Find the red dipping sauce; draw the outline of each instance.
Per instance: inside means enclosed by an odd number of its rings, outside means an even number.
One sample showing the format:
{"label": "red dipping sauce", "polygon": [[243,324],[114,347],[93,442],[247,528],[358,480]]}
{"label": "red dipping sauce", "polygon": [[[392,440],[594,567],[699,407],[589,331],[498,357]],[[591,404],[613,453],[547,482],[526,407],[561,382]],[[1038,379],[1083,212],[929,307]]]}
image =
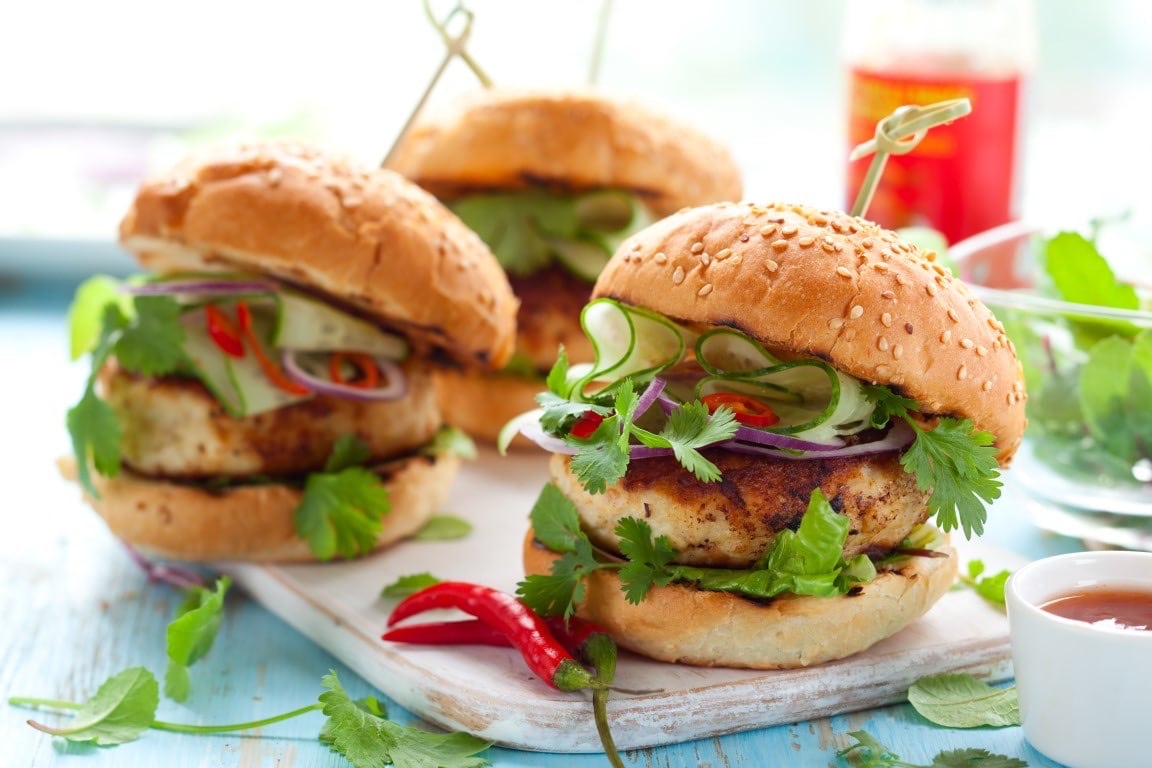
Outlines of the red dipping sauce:
{"label": "red dipping sauce", "polygon": [[1152,590],[1137,588],[1087,588],[1052,598],[1040,604],[1040,608],[1055,615],[1089,624],[1107,626],[1128,630],[1152,632]]}

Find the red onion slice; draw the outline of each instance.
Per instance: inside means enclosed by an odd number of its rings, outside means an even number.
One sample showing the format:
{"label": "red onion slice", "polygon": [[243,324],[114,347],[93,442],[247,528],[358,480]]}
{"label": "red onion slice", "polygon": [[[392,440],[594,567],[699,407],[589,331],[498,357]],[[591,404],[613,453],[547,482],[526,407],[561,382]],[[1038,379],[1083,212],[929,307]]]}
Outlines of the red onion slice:
{"label": "red onion slice", "polygon": [[733,440],[759,445],[794,450],[827,452],[839,450],[845,446],[842,439],[835,443],[821,443],[743,425],[739,425],[734,435]]}
{"label": "red onion slice", "polygon": [[135,285],[126,285],[123,290],[132,295],[171,295],[192,294],[206,296],[218,296],[259,293],[270,293],[277,290],[277,284],[271,281],[253,279],[245,280],[209,279],[159,281]]}
{"label": "red onion slice", "polygon": [[401,368],[395,361],[378,357],[372,357],[384,381],[384,386],[368,389],[340,383],[310,373],[299,363],[294,350],[282,350],[282,361],[285,371],[292,379],[305,386],[317,394],[367,401],[382,401],[399,399],[408,393],[408,381]]}
{"label": "red onion slice", "polygon": [[901,420],[895,422],[881,440],[841,447],[833,450],[811,450],[794,453],[767,445],[744,442],[736,439],[714,445],[727,450],[792,460],[835,458],[864,455],[903,449],[913,441],[915,435],[911,427]]}
{"label": "red onion slice", "polygon": [[637,417],[646,412],[660,396],[666,386],[666,382],[662,378],[656,377],[651,381],[649,385],[637,400],[637,404],[634,412]]}
{"label": "red onion slice", "polygon": [[540,423],[540,418],[541,411],[537,410],[523,414],[516,419],[520,422],[518,426],[519,433],[546,451],[574,456],[578,451],[578,447],[568,444],[562,439],[549,434],[544,430]]}

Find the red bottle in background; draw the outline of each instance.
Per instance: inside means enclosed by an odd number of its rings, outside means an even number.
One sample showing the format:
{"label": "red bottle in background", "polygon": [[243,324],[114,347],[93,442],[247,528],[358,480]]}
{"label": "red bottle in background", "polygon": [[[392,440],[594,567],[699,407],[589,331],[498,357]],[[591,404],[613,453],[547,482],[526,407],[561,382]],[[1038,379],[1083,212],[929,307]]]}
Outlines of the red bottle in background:
{"label": "red bottle in background", "polygon": [[[947,125],[936,127],[909,154],[891,155],[865,217],[887,227],[928,226],[938,230],[951,243],[1016,218],[1021,133],[1022,89],[1035,57],[1035,8],[1032,0],[847,0],[844,37],[848,70],[848,150],[873,137],[877,122],[902,105],[924,105],[966,96],[972,104],[972,113]],[[870,161],[869,157],[848,164],[845,206],[852,205]]]}

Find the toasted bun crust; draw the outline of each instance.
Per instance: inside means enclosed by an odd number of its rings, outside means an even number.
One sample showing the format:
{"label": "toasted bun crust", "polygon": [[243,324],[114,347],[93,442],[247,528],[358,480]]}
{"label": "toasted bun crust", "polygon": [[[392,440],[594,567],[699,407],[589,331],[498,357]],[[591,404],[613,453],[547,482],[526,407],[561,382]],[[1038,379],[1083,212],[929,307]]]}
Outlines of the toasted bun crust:
{"label": "toasted bun crust", "polygon": [[[112,533],[144,554],[167,559],[201,562],[233,560],[255,562],[302,562],[316,560],[308,546],[295,532],[293,517],[301,497],[301,489],[283,484],[245,485],[212,492],[192,486],[150,479],[124,470],[113,479],[92,473],[99,500],[85,494],[85,500],[102,516]],[[453,455],[415,456],[388,464],[383,475],[392,507],[385,517],[375,546],[380,548],[414,534],[440,506],[447,494],[460,461]],[[64,477],[76,481],[75,460],[68,456],[57,463]]]}
{"label": "toasted bun crust", "polygon": [[626,303],[646,307],[686,325],[700,327],[723,325],[737,328],[785,356],[815,356],[864,381],[886,384],[918,401],[926,418],[945,416],[971,418],[976,428],[994,434],[1000,463],[1006,465],[1017,450],[1025,427],[1025,393],[1022,370],[1003,326],[979,300],[935,258],[871,222],[841,213],[785,204],[720,203],[681,211],[656,223],[624,242],[601,274],[593,290],[593,297],[612,297]]}
{"label": "toasted bun crust", "polygon": [[223,147],[190,159],[169,172],[144,182],[120,226],[120,241],[147,268],[160,273],[194,269],[240,270],[266,274],[327,296],[465,362],[501,366],[512,353],[517,303],[502,269],[480,239],[432,196],[390,171],[364,168],[306,145],[279,141]]}
{"label": "toasted bun crust", "polygon": [[488,189],[510,190],[546,186],[568,189],[622,188],[645,197],[653,213],[660,217],[687,205],[740,199],[743,190],[740,171],[729,151],[709,136],[632,101],[617,100],[591,90],[559,92],[521,91],[490,89],[457,101],[417,122],[396,149],[389,166],[445,200],[467,190]]}
{"label": "toasted bun crust", "polygon": [[[661,661],[706,666],[775,669],[805,667],[850,656],[897,632],[922,615],[951,588],[957,573],[957,555],[951,547],[942,548],[949,557],[912,557],[899,571],[882,572],[855,595],[831,598],[787,596],[761,602],[725,593],[704,591],[682,585],[654,586],[638,606],[627,602],[615,572],[595,571],[588,576],[586,597],[576,613],[601,625],[624,648]],[[525,574],[548,574],[557,555],[536,542],[530,529],[524,544]]]}
{"label": "toasted bun crust", "polygon": [[[436,388],[440,410],[446,422],[459,428],[478,441],[494,444],[501,430],[512,418],[538,407],[535,396],[547,388],[542,378],[508,373],[467,370],[444,369],[436,374]],[[535,444],[518,434],[510,443],[509,448],[539,450]]]}

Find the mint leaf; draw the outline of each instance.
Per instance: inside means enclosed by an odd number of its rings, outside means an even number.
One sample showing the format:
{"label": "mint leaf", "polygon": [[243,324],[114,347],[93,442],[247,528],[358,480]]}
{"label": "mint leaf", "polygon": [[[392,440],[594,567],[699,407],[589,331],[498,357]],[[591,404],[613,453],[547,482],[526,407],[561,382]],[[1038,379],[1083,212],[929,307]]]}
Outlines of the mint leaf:
{"label": "mint leaf", "polygon": [[396,581],[384,587],[381,592],[381,597],[394,598],[399,598],[408,596],[428,587],[438,583],[442,580],[427,572],[404,575],[399,577]]}
{"label": "mint leaf", "polygon": [[166,631],[168,664],[165,676],[165,695],[176,701],[185,701],[190,691],[190,679],[188,668],[202,657],[211,649],[221,624],[225,596],[231,584],[229,577],[220,577],[216,582],[214,591],[199,586],[190,589],[188,596],[177,611],[177,616],[168,626]]}
{"label": "mint leaf", "polygon": [[997,607],[1003,609],[1005,605],[1005,589],[1007,581],[1012,574],[1007,570],[1002,570],[992,576],[984,576],[985,564],[979,559],[970,561],[967,566],[967,574],[960,574],[960,584],[970,587],[985,600]]}
{"label": "mint leaf", "polygon": [[377,537],[382,528],[382,519],[389,509],[389,498],[387,489],[375,473],[360,467],[350,467],[335,473],[315,473],[308,476],[301,500],[294,514],[295,527],[299,536],[307,541],[312,552],[321,560],[328,560],[338,555],[347,559],[369,553],[375,549]]}
{"label": "mint leaf", "polygon": [[987,515],[985,506],[999,497],[1002,484],[992,436],[989,432],[973,430],[972,421],[944,418],[932,429],[924,429],[910,419],[907,423],[915,430],[915,440],[900,458],[902,466],[915,476],[919,489],[930,493],[929,507],[939,526],[946,532],[961,527],[966,538],[981,534]]}
{"label": "mint leaf", "polygon": [[1093,242],[1074,232],[1061,232],[1047,241],[1043,258],[1047,272],[1061,298],[1066,302],[1125,309],[1139,309],[1139,298],[1133,286],[1118,281],[1108,262],[1099,252]]}
{"label": "mint leaf", "polygon": [[32,721],[28,721],[35,729],[76,742],[92,742],[100,746],[110,746],[133,741],[151,726],[159,701],[159,686],[153,674],[143,667],[133,667],[114,675],[103,683],[92,698],[82,704],[68,727],[54,728]]}
{"label": "mint leaf", "polygon": [[927,719],[939,725],[957,728],[970,728],[982,726],[1012,726],[1020,724],[1020,714],[1017,693],[1014,687],[995,688],[966,674],[942,674],[921,679],[909,688],[908,700],[917,711]]}
{"label": "mint leaf", "polygon": [[400,725],[384,719],[375,713],[370,705],[362,705],[352,700],[343,688],[335,672],[331,671],[321,679],[326,691],[319,696],[323,713],[328,717],[321,734],[334,750],[346,757],[355,768],[384,768],[389,765],[407,768],[481,768],[491,763],[474,755],[490,747],[489,743],[465,733],[434,733]]}
{"label": "mint leaf", "polygon": [[465,538],[472,533],[473,527],[471,523],[461,518],[447,515],[434,515],[428,519],[424,525],[411,537],[415,540],[426,541],[435,541],[456,540]]}

